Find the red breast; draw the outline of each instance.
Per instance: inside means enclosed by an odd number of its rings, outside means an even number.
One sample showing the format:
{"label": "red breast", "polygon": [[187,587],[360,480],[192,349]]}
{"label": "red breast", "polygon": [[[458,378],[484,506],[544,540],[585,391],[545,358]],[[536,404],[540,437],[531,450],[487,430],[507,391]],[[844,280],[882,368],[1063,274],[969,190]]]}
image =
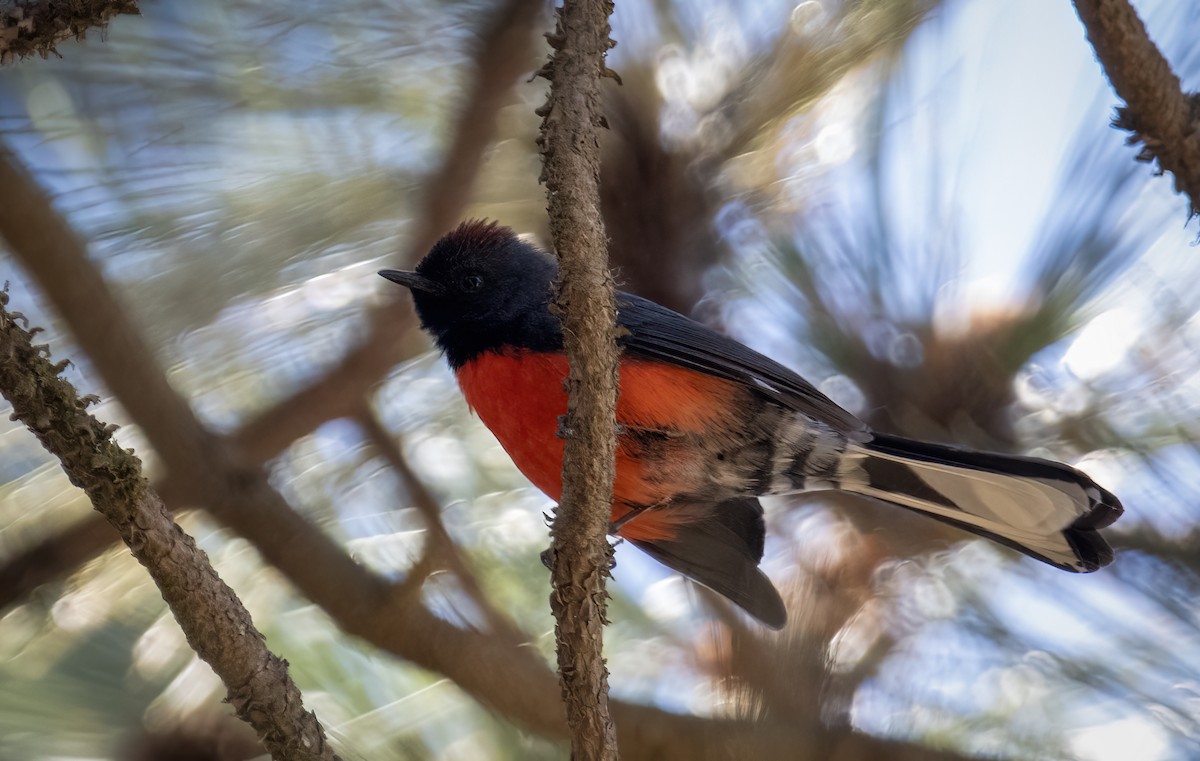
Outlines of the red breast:
{"label": "red breast", "polygon": [[[486,352],[461,366],[457,372],[458,382],[469,406],[489,428],[523,474],[556,502],[561,498],[561,463],[565,443],[558,435],[558,418],[567,413],[567,395],[563,386],[568,372],[564,354],[515,350],[502,353]],[[624,359],[620,367],[620,394],[617,407],[618,424],[632,431],[650,431],[684,439],[729,422],[729,406],[739,395],[737,387],[728,381],[675,366],[649,361]],[[669,475],[641,457],[638,446],[625,436],[617,448],[613,514],[614,521],[629,510],[631,505],[656,505],[676,495],[696,491],[688,481],[701,476],[706,465],[698,460],[699,453],[684,448],[673,450]],[[620,532],[628,538],[650,540],[669,538],[674,534],[673,525],[688,517],[683,512],[651,511],[624,526]]]}

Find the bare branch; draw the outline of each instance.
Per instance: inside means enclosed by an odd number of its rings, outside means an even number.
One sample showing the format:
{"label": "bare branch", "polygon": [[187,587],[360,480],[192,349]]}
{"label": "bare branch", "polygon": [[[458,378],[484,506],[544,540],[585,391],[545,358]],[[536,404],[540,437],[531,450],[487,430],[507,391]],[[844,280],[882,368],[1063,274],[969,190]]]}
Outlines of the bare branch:
{"label": "bare branch", "polygon": [[1115,125],[1134,133],[1129,142],[1143,142],[1145,146],[1138,159],[1157,162],[1161,170],[1175,175],[1175,189],[1190,197],[1189,215],[1200,214],[1200,95],[1183,93],[1180,81],[1165,58],[1150,38],[1143,23],[1127,0],[1074,0],[1077,12],[1087,31],[1087,36],[1115,91],[1127,104],[1118,114]]}
{"label": "bare branch", "polygon": [[512,621],[494,606],[481,587],[476,576],[446,528],[441,515],[441,504],[411,467],[401,448],[371,409],[367,408],[360,413],[359,420],[368,440],[398,474],[408,493],[425,520],[428,531],[426,552],[429,557],[439,559],[454,573],[463,589],[483,614],[493,634],[504,638],[514,646],[524,643],[529,639]]}
{"label": "bare branch", "polygon": [[150,490],[137,457],[117,445],[109,427],[86,412],[87,402],[80,398],[73,386],[58,375],[65,364],[51,365],[45,347],[32,345],[30,332],[17,325],[20,314],[7,312],[8,293],[0,293],[0,390],[13,406],[14,413],[60,461],[71,482],[86,492],[96,510],[109,521],[141,564],[146,567],[185,634],[189,644],[226,684],[227,698],[240,718],[252,726],[272,756],[279,761],[337,760],[315,715],[304,710],[301,693],[288,674],[286,663],[266,648],[264,639],[235,593],[221,580],[203,552],[170,517],[158,496]]}
{"label": "bare branch", "polygon": [[57,55],[56,44],[71,38],[83,40],[89,28],[105,28],[113,17],[122,14],[141,14],[135,0],[17,0],[0,8],[0,65],[36,54],[46,59],[52,52]]}
{"label": "bare branch", "polygon": [[555,617],[558,664],[574,759],[617,759],[616,734],[609,714],[607,673],[601,651],[607,599],[605,585],[612,563],[612,549],[607,540],[615,469],[615,421],[618,351],[615,340],[614,288],[607,264],[607,242],[600,211],[600,149],[597,129],[602,125],[600,79],[607,74],[604,55],[611,46],[608,18],[613,6],[611,0],[564,0],[555,32],[547,37],[554,50],[542,73],[551,81],[548,101],[538,112],[544,119],[538,141],[542,149],[551,233],[561,263],[555,303],[562,315],[565,352],[569,361],[567,437],[562,466],[562,497],[551,529],[552,611]]}

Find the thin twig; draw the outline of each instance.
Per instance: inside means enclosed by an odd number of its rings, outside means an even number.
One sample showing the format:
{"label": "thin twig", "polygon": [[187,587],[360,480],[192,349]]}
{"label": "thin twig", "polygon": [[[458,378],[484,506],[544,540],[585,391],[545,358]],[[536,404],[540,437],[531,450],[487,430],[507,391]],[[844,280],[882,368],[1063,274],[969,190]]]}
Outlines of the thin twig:
{"label": "thin twig", "polygon": [[396,472],[417,509],[424,518],[428,532],[425,556],[435,561],[440,560],[457,578],[460,585],[483,615],[493,635],[502,637],[514,645],[528,642],[528,638],[511,620],[496,608],[480,586],[478,579],[444,524],[440,503],[417,473],[413,471],[399,444],[382,423],[372,409],[366,407],[359,412],[358,420],[372,446]]}
{"label": "thin twig", "polygon": [[80,398],[73,386],[58,374],[67,364],[51,365],[46,347],[32,345],[32,333],[19,325],[20,314],[7,311],[8,293],[0,293],[0,390],[13,406],[14,413],[60,461],[71,482],[86,492],[96,510],[108,520],[153,579],[196,653],[211,666],[227,687],[227,698],[240,718],[252,726],[274,759],[281,761],[333,761],[337,758],[314,714],[304,710],[301,693],[288,674],[286,662],[271,653],[238,597],[220,578],[195,541],[174,522],[141,473],[141,463],[131,451],[120,448],[111,435],[115,427],[105,425],[86,412],[90,399]]}
{"label": "thin twig", "polygon": [[1133,133],[1130,142],[1144,142],[1144,148],[1138,159],[1146,161],[1156,160],[1161,170],[1174,174],[1176,190],[1190,197],[1189,215],[1200,214],[1200,95],[1185,93],[1170,64],[1150,38],[1142,21],[1127,0],[1074,0],[1074,4],[1097,56],[1115,91],[1127,104],[1118,114],[1115,125]]}
{"label": "thin twig", "polygon": [[559,672],[571,735],[572,759],[617,759],[616,734],[609,711],[607,671],[601,652],[607,600],[605,585],[613,560],[607,533],[613,494],[618,351],[615,341],[615,303],[613,283],[607,265],[607,241],[601,217],[599,189],[600,161],[598,129],[602,124],[600,81],[611,73],[604,64],[610,46],[608,18],[613,8],[611,0],[564,0],[555,32],[547,37],[554,52],[541,73],[551,81],[548,100],[538,113],[544,117],[538,141],[542,148],[551,232],[561,264],[555,303],[562,316],[565,353],[569,363],[567,429],[573,431],[565,446],[562,467],[562,498],[552,526],[552,544],[549,557],[553,586],[550,605],[555,618]]}

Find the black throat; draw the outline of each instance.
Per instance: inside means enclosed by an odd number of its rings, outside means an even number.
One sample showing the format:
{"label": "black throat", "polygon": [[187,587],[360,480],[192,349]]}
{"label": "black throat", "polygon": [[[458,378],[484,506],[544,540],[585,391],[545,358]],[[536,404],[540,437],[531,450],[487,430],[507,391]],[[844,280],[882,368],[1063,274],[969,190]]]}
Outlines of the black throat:
{"label": "black throat", "polygon": [[502,322],[472,321],[458,322],[434,333],[435,341],[444,353],[452,369],[456,371],[466,364],[486,353],[504,353],[522,350],[538,352],[557,352],[562,350],[561,322],[552,314],[547,305],[539,309],[530,309]]}

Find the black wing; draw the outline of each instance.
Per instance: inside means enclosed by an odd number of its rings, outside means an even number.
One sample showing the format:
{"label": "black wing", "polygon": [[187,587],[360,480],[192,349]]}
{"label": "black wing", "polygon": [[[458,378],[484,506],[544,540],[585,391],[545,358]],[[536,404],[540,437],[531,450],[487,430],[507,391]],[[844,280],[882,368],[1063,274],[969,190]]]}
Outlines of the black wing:
{"label": "black wing", "polygon": [[622,292],[617,295],[618,325],[629,332],[618,339],[628,354],[667,362],[745,385],[786,407],[813,417],[854,438],[866,438],[867,429],[864,423],[829,399],[796,373],[769,358],[678,313],[645,299]]}
{"label": "black wing", "polygon": [[699,521],[677,527],[676,535],[669,539],[650,541],[630,539],[633,544],[663,564],[704,585],[735,603],[763,623],[775,630],[783,628],[787,619],[786,608],[778,592],[769,579],[757,566],[763,554],[765,527],[762,508],[758,500],[752,497],[729,500],[712,506],[712,513]]}

